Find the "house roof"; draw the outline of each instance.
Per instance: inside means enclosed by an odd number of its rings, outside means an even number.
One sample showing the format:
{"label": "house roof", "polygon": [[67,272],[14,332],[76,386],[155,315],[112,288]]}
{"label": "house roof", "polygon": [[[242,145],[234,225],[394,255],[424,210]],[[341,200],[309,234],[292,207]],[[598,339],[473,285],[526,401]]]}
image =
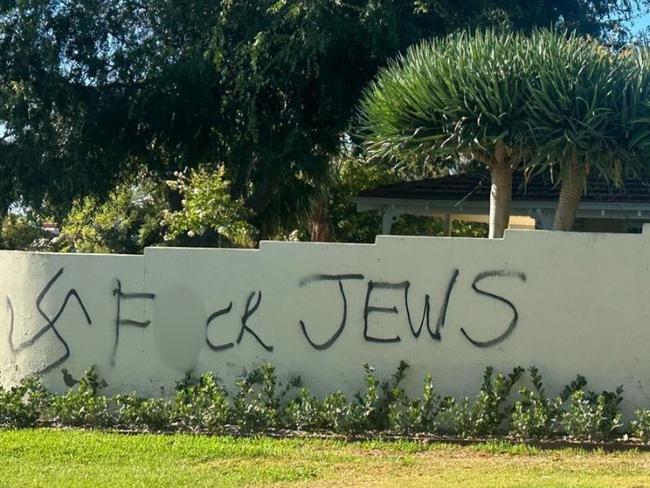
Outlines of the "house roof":
{"label": "house roof", "polygon": [[[450,216],[468,216],[472,220],[489,214],[490,175],[485,172],[473,171],[468,173],[399,183],[362,191],[354,200],[359,212],[377,210],[383,215],[384,233],[389,233],[390,223],[395,221],[399,215]],[[576,217],[582,219],[616,219],[628,222],[650,222],[650,182],[638,179],[628,179],[618,188],[603,179],[588,178],[586,192],[578,206]],[[513,178],[513,187],[510,215],[535,218],[540,228],[552,228],[560,187],[554,184],[547,178],[540,176],[526,180],[523,174],[517,172]]]}
{"label": "house roof", "polygon": [[[357,195],[365,200],[368,198],[410,200],[441,201],[457,202],[488,201],[490,189],[490,174],[479,172],[473,173],[455,175],[396,183],[363,191]],[[601,179],[589,178],[583,202],[627,204],[650,204],[650,181],[635,179],[626,179],[622,187],[617,187]],[[558,201],[559,187],[546,178],[534,177],[526,181],[522,173],[516,173],[513,177],[513,202],[537,202]]]}

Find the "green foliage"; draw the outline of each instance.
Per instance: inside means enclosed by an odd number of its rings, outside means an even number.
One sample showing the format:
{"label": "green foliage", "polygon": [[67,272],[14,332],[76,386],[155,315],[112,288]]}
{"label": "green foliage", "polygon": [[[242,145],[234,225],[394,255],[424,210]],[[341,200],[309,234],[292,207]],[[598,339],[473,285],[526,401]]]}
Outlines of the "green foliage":
{"label": "green foliage", "polygon": [[514,168],[523,161],[561,166],[576,159],[581,165],[588,164],[616,181],[620,181],[622,169],[638,171],[650,147],[647,125],[648,107],[643,101],[650,90],[647,50],[626,48],[617,55],[594,39],[552,30],[538,30],[531,38],[498,31],[478,31],[472,35],[465,32],[414,46],[383,70],[367,91],[362,102],[362,128],[370,154],[400,163],[420,172],[451,156],[473,158],[489,166],[496,162],[498,142],[505,147],[505,157]]}
{"label": "green foliage", "polygon": [[[305,388],[301,388],[296,398],[289,401],[283,412],[289,427],[302,431],[309,430],[316,431],[328,428],[329,427],[333,430],[338,431],[338,423],[334,417],[329,423],[327,417],[327,412],[324,406],[325,402],[321,402],[318,398],[311,394],[309,390]],[[331,417],[338,415],[332,411],[332,404],[327,408],[332,413]]]}
{"label": "green foliage", "polygon": [[459,401],[452,399],[448,400],[448,404],[443,412],[444,424],[449,431],[462,437],[471,436],[482,436],[498,434],[503,428],[504,421],[510,418],[511,409],[506,403],[511,391],[515,384],[521,377],[524,370],[520,367],[514,368],[512,372],[507,375],[499,374],[493,377],[494,372],[493,368],[489,367],[484,371],[483,382],[480,392],[472,403],[468,398],[464,398]]}
{"label": "green foliage", "polygon": [[493,378],[493,369],[488,367],[484,374],[483,384],[480,392],[474,404],[475,432],[480,435],[488,435],[497,433],[500,429],[504,421],[509,417],[510,409],[506,404],[511,391],[514,386],[521,377],[524,371],[521,367],[514,368],[513,371],[506,376],[498,374]]}
{"label": "green foliage", "polygon": [[353,401],[349,402],[341,392],[327,396],[320,407],[314,409],[318,414],[318,425],[335,432],[350,433],[361,433],[369,431],[383,431],[388,430],[401,433],[433,432],[436,425],[436,418],[444,403],[436,393],[430,375],[425,378],[422,399],[410,399],[402,385],[408,365],[402,360],[388,381],[382,382],[377,379],[373,368],[367,364],[363,364],[365,375],[365,390],[356,394]]}
{"label": "green foliage", "polygon": [[205,235],[209,232],[216,234],[219,245],[229,243],[238,247],[252,247],[255,241],[256,230],[245,220],[250,216],[241,199],[236,200],[232,199],[229,190],[230,184],[225,178],[224,168],[220,167],[215,172],[204,169],[191,170],[188,175],[177,173],[176,180],[167,182],[171,189],[179,194],[182,199],[182,209],[175,211],[166,210],[163,214],[164,222],[167,227],[165,240],[170,241],[184,235],[191,237]]}
{"label": "green foliage", "polygon": [[650,152],[650,125],[641,121],[650,114],[645,100],[650,92],[650,73],[648,69],[646,49],[625,48],[617,54],[594,39],[550,31],[537,31],[531,39],[529,54],[535,75],[528,79],[528,98],[525,113],[529,129],[528,136],[535,149],[535,160],[552,169],[558,179],[564,179],[570,165],[578,165],[582,172],[596,172],[618,184],[622,183],[623,176],[642,173],[647,170],[646,162]]}
{"label": "green foliage", "polygon": [[145,247],[161,242],[163,230],[160,225],[163,211],[166,206],[164,187],[153,179],[143,175],[138,182],[126,182],[119,185],[113,190],[104,202],[95,197],[87,197],[75,203],[63,222],[56,247],[63,252],[104,253],[141,253]]}
{"label": "green foliage", "polygon": [[[474,399],[442,397],[437,393],[431,375],[426,375],[421,395],[411,399],[403,386],[408,366],[403,360],[387,381],[379,381],[372,367],[364,363],[365,388],[350,400],[340,391],[328,395],[321,400],[304,387],[290,398],[291,391],[300,385],[300,377],[291,377],[283,387],[273,366],[265,364],[251,371],[236,381],[237,392],[231,397],[212,374],[207,373],[196,379],[189,374],[178,384],[173,398],[141,398],[134,394],[106,398],[98,393],[107,383],[99,379],[94,367],[85,373],[78,386],[61,395],[47,393],[38,379],[29,378],[9,390],[0,389],[0,427],[19,428],[43,424],[100,428],[113,427],[140,430],[220,433],[235,431],[249,433],[288,429],[311,432],[333,432],[347,435],[386,432],[401,434],[453,434],[463,438],[482,438],[505,433],[509,422],[510,432],[522,440],[550,438],[565,434],[576,440],[591,441],[607,440],[623,432],[621,415],[622,387],[613,392],[594,393],[585,390],[587,380],[580,375],[553,400],[546,396],[541,376],[535,367],[528,368],[533,389],[521,388],[514,406],[510,405],[510,393],[524,371],[517,366],[508,374],[495,374],[492,368],[486,368],[480,392]],[[630,426],[632,435],[645,442],[649,439],[650,412],[640,409]]]}
{"label": "green foliage", "polygon": [[218,384],[216,379],[211,373],[205,373],[196,383],[179,385],[174,401],[171,417],[174,423],[184,429],[209,431],[213,432],[221,430],[228,422],[230,413],[225,389]]}
{"label": "green foliage", "polygon": [[563,390],[560,394],[560,398],[562,402],[566,402],[570,398],[572,394],[579,390],[582,390],[587,385],[587,381],[585,377],[581,375],[577,375],[575,380],[565,386]]}
{"label": "green foliage", "polygon": [[[255,243],[256,231],[247,221],[250,215],[239,200],[231,199],[229,192],[229,183],[224,178],[223,167],[215,171],[205,169],[191,170],[187,174],[177,173],[175,179],[163,182],[147,174],[140,175],[137,182],[127,181],[118,185],[105,201],[101,201],[95,197],[88,197],[76,202],[63,223],[60,236],[56,240],[55,248],[64,252],[127,253],[141,253],[145,247],[164,244],[174,245],[229,246],[250,247]],[[175,210],[170,209],[171,200],[179,200]]]}
{"label": "green foliage", "polygon": [[367,90],[361,103],[361,125],[367,148],[372,157],[390,161],[421,175],[437,170],[445,160],[455,164],[458,159],[474,159],[488,166],[505,163],[513,169],[524,161],[527,148],[525,135],[526,125],[524,110],[527,101],[526,84],[531,74],[531,65],[528,59],[526,38],[521,35],[493,30],[471,34],[464,32],[416,45],[383,70]]}
{"label": "green foliage", "polygon": [[98,3],[75,3],[29,0],[0,6],[0,86],[3,157],[0,164],[3,200],[10,202],[22,193],[35,206],[45,199],[64,209],[78,196],[108,193],[125,173],[142,164],[168,175],[187,166],[223,161],[234,182],[234,193],[259,213],[271,208],[276,216],[283,207],[298,209],[310,181],[323,173],[330,155],[337,151],[340,133],[345,130],[361,89],[384,60],[418,39],[464,24],[470,18],[477,23],[483,11],[468,7],[459,19],[455,8],[424,8],[421,0],[378,3],[366,0],[352,2],[255,0],[247,2],[204,0],[190,2],[115,0]]}
{"label": "green foliage", "polygon": [[50,241],[53,236],[42,228],[42,222],[33,213],[29,212],[25,214],[20,214],[10,213],[2,219],[0,231],[0,248],[10,250],[45,251],[50,249]]}
{"label": "green foliage", "polygon": [[324,423],[327,428],[337,433],[348,433],[356,431],[358,425],[364,421],[360,419],[358,413],[359,411],[358,406],[350,402],[342,392],[338,391],[334,393],[327,395],[323,401],[322,407]]}
{"label": "green foliage", "polygon": [[18,385],[6,390],[0,387],[0,427],[26,428],[34,426],[40,418],[42,411],[46,408],[50,396],[44,389],[39,379],[35,378],[25,378]]}
{"label": "green foliage", "polygon": [[[446,34],[460,27],[497,23],[506,20],[519,21],[529,9],[504,9],[500,2],[489,1],[479,4],[445,4],[419,0],[334,2],[327,0],[258,0],[251,2],[224,2],[219,22],[214,31],[214,61],[222,83],[222,111],[227,122],[220,132],[228,151],[223,159],[237,195],[248,194],[247,202],[258,215],[259,227],[265,235],[271,223],[286,225],[297,216],[307,212],[314,192],[318,193],[327,175],[329,159],[339,152],[342,134],[349,129],[350,120],[363,88],[387,59],[419,40],[435,35]],[[493,19],[492,13],[499,8],[506,19]]]}
{"label": "green foliage", "polygon": [[385,166],[367,164],[362,155],[358,155],[351,153],[346,153],[332,161],[330,171],[331,175],[328,187],[327,199],[335,240],[342,242],[355,242],[370,243],[374,242],[376,235],[381,233],[382,228],[380,215],[376,212],[357,212],[356,205],[352,200],[362,190],[399,182],[399,175]]}
{"label": "green foliage", "polygon": [[512,172],[527,162],[530,146],[527,136],[525,109],[527,101],[527,83],[532,74],[527,37],[504,29],[493,29],[474,33],[462,32],[416,45],[383,69],[366,91],[361,102],[361,134],[370,157],[380,162],[387,161],[414,174],[422,176],[474,160],[490,169],[492,182],[490,201],[490,237],[501,238],[509,220],[512,188]]}
{"label": "green foliage", "polygon": [[626,0],[515,0],[506,4],[501,0],[442,2],[435,0],[358,1],[336,2],[328,0],[252,0],[248,1],[202,0],[179,2],[167,0],[111,0],[100,2],[63,2],[59,0],[28,0],[0,5],[0,197],[0,213],[21,196],[34,208],[47,201],[61,215],[74,201],[87,195],[107,196],[126,175],[135,173],[143,165],[167,178],[184,167],[223,164],[233,184],[232,194],[256,214],[254,223],[266,235],[271,224],[291,220],[308,204],[311,191],[319,187],[330,157],[338,152],[341,134],[347,130],[361,91],[386,60],[419,40],[449,33],[459,28],[498,25],[529,32],[533,26],[561,25],[597,35],[626,31],[619,19],[629,17],[639,3]]}
{"label": "green foliage", "polygon": [[471,222],[469,221],[454,220],[452,224],[452,236],[459,237],[463,237],[484,238],[488,236],[488,224],[484,223]]}
{"label": "green foliage", "polygon": [[137,429],[142,429],[152,431],[159,431],[167,429],[171,422],[171,407],[168,401],[164,399],[146,399],[138,397],[134,394],[116,396],[114,400],[115,406],[115,425],[122,427]]}
{"label": "green foliage", "polygon": [[561,424],[566,433],[573,438],[579,440],[605,440],[614,436],[622,425],[622,416],[619,406],[622,400],[623,387],[619,386],[614,393],[605,391],[599,394],[579,389],[570,394],[568,406],[561,416]]}
{"label": "green foliage", "polygon": [[475,428],[475,424],[472,409],[472,405],[468,397],[464,397],[459,399],[450,398],[447,404],[440,414],[440,422],[441,432],[456,435],[460,437],[470,437],[474,436]]}
{"label": "green foliage", "polygon": [[650,409],[636,409],[635,412],[635,418],[631,421],[632,432],[635,437],[646,443],[650,442]]}
{"label": "green foliage", "polygon": [[28,0],[0,5],[0,37],[2,148],[1,167],[4,199],[14,200],[21,194],[29,205],[38,206],[45,200],[60,210],[66,210],[76,198],[89,194],[107,195],[125,174],[144,162],[157,170],[174,163],[176,158],[196,161],[197,152],[204,155],[214,150],[215,138],[209,137],[206,127],[214,124],[219,115],[215,109],[214,72],[205,54],[210,42],[210,33],[218,19],[220,1],[204,0],[182,3],[157,0],[136,1],[74,2]]}
{"label": "green foliage", "polygon": [[363,409],[357,401],[350,402],[342,392],[338,391],[325,397],[322,402],[303,387],[297,397],[288,403],[284,413],[288,426],[300,430],[320,431],[324,430],[338,433],[347,434],[364,432],[368,421],[364,414]]}
{"label": "green foliage", "polygon": [[382,383],[375,375],[374,368],[367,364],[363,364],[365,388],[363,392],[357,392],[352,402],[348,402],[344,395],[340,392],[330,395],[325,399],[323,407],[327,418],[326,424],[336,432],[355,433],[384,430],[388,427],[389,419],[389,413],[392,408],[393,403],[403,398],[405,394],[400,385],[408,365],[402,361],[390,381]]}
{"label": "green foliage", "polygon": [[[331,163],[331,175],[327,190],[327,202],[335,240],[340,242],[371,243],[375,241],[375,237],[382,232],[381,216],[377,211],[357,212],[356,205],[352,200],[363,190],[393,184],[408,179],[408,174],[399,172],[384,164],[370,164],[364,154],[358,154],[354,151],[346,151]],[[402,215],[393,226],[392,235],[422,235],[439,236],[444,234],[442,218]],[[452,235],[462,237],[487,237],[487,225],[469,222],[453,221]]]}
{"label": "green foliage", "polygon": [[436,432],[438,428],[437,421],[437,416],[447,405],[449,399],[443,399],[436,393],[432,377],[429,373],[425,378],[421,399],[409,399],[404,390],[398,388],[393,392],[394,401],[389,405],[388,418],[388,427],[390,431],[406,434],[416,433],[420,432],[431,433]]}
{"label": "green foliage", "polygon": [[82,377],[76,390],[72,389],[63,395],[52,397],[49,416],[56,424],[79,427],[84,426],[101,428],[111,425],[112,420],[108,407],[108,399],[98,394],[99,390],[107,385],[104,381],[100,381],[94,366],[92,366]]}
{"label": "green foliage", "polygon": [[232,412],[233,421],[242,431],[265,430],[278,428],[282,419],[282,402],[289,391],[293,388],[299,386],[301,379],[294,376],[283,389],[279,390],[278,378],[274,367],[270,364],[265,364],[251,371],[236,382],[239,392],[233,397]]}
{"label": "green foliage", "polygon": [[526,440],[547,437],[553,434],[559,416],[562,399],[549,399],[546,395],[541,375],[535,366],[529,368],[530,380],[534,388],[520,387],[519,394],[520,399],[516,401],[511,419],[511,431],[516,437]]}
{"label": "green foliage", "polygon": [[[374,368],[365,363],[363,367],[365,374],[365,389],[363,393],[358,393],[354,396],[356,401],[352,406],[348,414],[348,423],[352,429],[357,431],[372,430],[381,430],[383,426],[384,414],[387,401],[382,395],[382,391],[380,382],[376,377],[374,373]],[[400,364],[400,369],[402,368],[402,364]]]}
{"label": "green foliage", "polygon": [[425,398],[422,403],[418,401],[411,402],[403,389],[400,385],[404,378],[408,365],[402,361],[389,381],[381,382],[375,376],[374,369],[367,364],[363,365],[365,376],[365,390],[356,394],[352,403],[340,391],[329,395],[321,402],[307,391],[303,389],[295,400],[289,403],[286,409],[286,414],[290,424],[302,428],[326,429],[341,433],[358,433],[385,430],[389,428],[405,432],[419,428],[429,422],[434,410],[437,398],[433,392],[425,387]]}
{"label": "green foliage", "polygon": [[[445,236],[443,222],[442,218],[412,215],[403,215],[394,223],[391,231],[393,235],[422,236]],[[455,220],[452,222],[451,235],[455,237],[463,237],[484,238],[488,236],[488,224],[484,223]]]}
{"label": "green foliage", "polygon": [[409,366],[406,362],[401,361],[389,380],[381,383],[381,390],[382,394],[381,399],[380,406],[377,412],[377,428],[386,429],[390,426],[391,418],[394,420],[399,417],[398,413],[400,403],[410,406],[410,400],[404,389],[401,385],[406,376],[406,372]]}
{"label": "green foliage", "polygon": [[530,38],[503,29],[460,33],[416,45],[382,71],[366,91],[361,103],[361,133],[371,157],[407,168],[414,174],[425,174],[457,162],[475,160],[490,168],[493,178],[492,213],[495,230],[491,235],[499,235],[497,226],[509,213],[511,171],[524,165],[526,171],[551,171],[554,178],[566,185],[556,221],[557,229],[570,230],[587,174],[592,171],[620,185],[626,175],[648,174],[650,153],[650,107],[646,102],[650,89],[650,74],[647,48],[626,47],[618,53],[595,39],[559,30],[536,30]]}

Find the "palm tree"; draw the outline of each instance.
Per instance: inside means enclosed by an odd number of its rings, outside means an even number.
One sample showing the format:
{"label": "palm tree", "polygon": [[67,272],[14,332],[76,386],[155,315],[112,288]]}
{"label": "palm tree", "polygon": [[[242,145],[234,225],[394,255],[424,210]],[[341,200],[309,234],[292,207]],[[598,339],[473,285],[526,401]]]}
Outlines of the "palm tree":
{"label": "palm tree", "polygon": [[579,204],[586,189],[586,176],[592,171],[616,184],[621,184],[625,175],[642,173],[650,155],[650,126],[642,120],[647,116],[650,87],[648,72],[648,57],[645,50],[629,48],[616,53],[593,39],[551,31],[540,31],[533,34],[531,41],[530,59],[534,75],[529,80],[529,98],[526,109],[531,145],[534,149],[536,167],[541,171],[550,170],[561,185],[553,229],[566,231],[572,229]]}
{"label": "palm tree", "polygon": [[406,54],[387,66],[366,91],[361,103],[361,134],[371,157],[389,161],[420,174],[433,168],[438,169],[458,160],[475,160],[486,166],[491,174],[490,211],[490,238],[502,237],[509,221],[513,171],[522,165],[527,155],[525,109],[530,65],[527,55],[528,43],[522,35],[491,30],[484,32],[454,34],[443,39],[425,42],[409,49]]}

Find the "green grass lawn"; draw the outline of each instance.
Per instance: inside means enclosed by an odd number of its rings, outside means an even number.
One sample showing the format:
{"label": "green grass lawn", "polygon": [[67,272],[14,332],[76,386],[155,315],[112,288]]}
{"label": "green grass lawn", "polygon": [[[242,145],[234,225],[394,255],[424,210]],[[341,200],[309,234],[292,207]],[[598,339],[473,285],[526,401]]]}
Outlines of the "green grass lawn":
{"label": "green grass lawn", "polygon": [[259,486],[304,487],[335,486],[348,487],[446,487],[450,486],[479,487],[650,487],[650,453],[629,451],[610,454],[569,449],[557,450],[541,450],[506,444],[486,444],[464,447],[441,444],[425,445],[412,442],[389,443],[379,442],[354,443],[305,439],[277,440],[266,438],[245,439],[183,435],[125,435],[85,431],[23,430],[0,432],[0,487],[22,488],[31,487],[223,487]]}

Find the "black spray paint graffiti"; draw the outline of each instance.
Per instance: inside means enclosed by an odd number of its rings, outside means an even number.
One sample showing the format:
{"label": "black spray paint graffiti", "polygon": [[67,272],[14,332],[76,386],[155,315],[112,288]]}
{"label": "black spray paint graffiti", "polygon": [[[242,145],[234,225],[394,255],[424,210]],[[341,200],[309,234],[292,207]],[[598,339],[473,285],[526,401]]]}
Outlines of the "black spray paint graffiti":
{"label": "black spray paint graffiti", "polygon": [[[256,313],[260,306],[262,299],[262,291],[251,292],[247,299],[244,313],[241,318],[241,327],[236,341],[224,344],[215,344],[209,339],[208,334],[211,324],[218,318],[229,314],[232,310],[233,306],[232,302],[225,308],[217,311],[210,315],[206,322],[206,344],[214,351],[223,351],[233,348],[235,344],[239,345],[242,341],[245,333],[252,335],[256,340],[266,351],[271,352],[274,350],[274,346],[267,345],[253,329],[248,324],[249,319]],[[252,303],[255,298],[255,304]]]}
{"label": "black spray paint graffiti", "polygon": [[122,300],[131,300],[135,299],[154,300],[156,295],[152,293],[124,293],[122,290],[122,282],[117,278],[117,287],[113,290],[113,294],[116,298],[115,340],[111,356],[111,365],[115,367],[115,360],[120,337],[120,330],[121,326],[131,326],[139,328],[146,328],[151,324],[151,320],[142,321],[138,321],[130,319],[123,319],[121,315],[121,304]]}
{"label": "black spray paint graffiti", "polygon": [[[441,341],[452,297],[460,274],[459,270],[453,269],[441,300],[435,327],[431,324],[432,303],[430,295],[425,294],[422,316],[414,314],[411,303],[411,281],[386,282],[368,281],[363,306],[363,337],[367,342],[388,344],[402,342],[400,334],[383,334],[373,329],[370,318],[374,314],[398,315],[403,309],[410,332],[417,340],[425,328],[432,340]],[[58,323],[72,298],[76,301],[88,325],[92,325],[92,320],[78,292],[73,288],[68,290],[58,311],[52,317],[43,310],[43,302],[64,272],[62,267],[46,284],[36,298],[36,309],[46,323],[31,336],[18,345],[14,343],[15,312],[10,296],[5,298],[9,317],[9,344],[12,354],[18,354],[33,346],[50,331],[63,348],[65,353],[39,370],[36,374],[48,373],[63,364],[70,356],[70,349],[59,329]],[[329,338],[318,343],[310,333],[307,322],[299,319],[299,327],[310,346],[319,351],[327,350],[334,345],[345,331],[350,313],[350,304],[344,283],[366,280],[364,274],[319,274],[308,276],[299,282],[300,287],[322,283],[335,282],[338,286],[342,307],[342,318]],[[514,304],[506,298],[486,289],[482,282],[489,279],[517,279],[525,283],[527,275],[516,271],[492,270],[477,274],[471,284],[473,291],[479,295],[495,300],[508,307],[512,313],[512,318],[502,334],[487,340],[478,340],[463,327],[459,328],[462,335],[473,345],[480,348],[492,347],[506,340],[518,326],[519,314]],[[223,351],[231,349],[240,344],[246,335],[251,335],[266,352],[274,352],[274,346],[267,344],[252,327],[248,321],[259,312],[262,301],[262,291],[248,293],[243,313],[239,320],[240,325],[238,335],[233,341],[220,344],[214,343],[209,337],[210,328],[219,319],[233,313],[233,303],[211,314],[205,323],[206,343],[212,351]],[[121,328],[125,326],[145,328],[151,325],[150,319],[141,321],[123,317],[122,302],[126,300],[154,300],[156,295],[152,293],[125,293],[119,278],[112,295],[116,298],[115,335],[110,364],[115,365],[115,359],[120,340]],[[379,306],[375,294],[381,290],[400,292],[400,298]]]}
{"label": "black spray paint graffiti", "polygon": [[404,302],[407,319],[410,330],[415,338],[419,338],[425,324],[431,338],[440,342],[442,329],[445,325],[448,307],[452,292],[457,280],[460,271],[456,269],[453,272],[448,284],[443,302],[436,325],[435,331],[431,331],[430,316],[431,306],[430,295],[425,295],[425,302],[422,316],[419,327],[416,329],[413,325],[409,303],[409,291],[412,284],[408,281],[397,283],[376,282],[370,281],[368,285],[364,309],[364,337],[368,342],[389,343],[400,342],[401,339],[399,335],[392,338],[380,338],[369,335],[369,317],[371,313],[378,313],[399,314],[398,310],[396,306],[390,307],[380,307],[370,306],[370,301],[373,290],[384,289],[404,290]]}
{"label": "black spray paint graffiti", "polygon": [[476,341],[470,337],[463,327],[461,330],[462,334],[475,346],[484,348],[493,346],[507,339],[513,332],[518,322],[519,314],[514,304],[505,298],[490,292],[478,288],[478,283],[487,278],[494,277],[514,277],[519,278],[522,282],[526,282],[526,274],[519,272],[512,272],[500,270],[501,271],[489,271],[478,274],[472,284],[472,288],[479,294],[496,299],[511,308],[513,313],[513,317],[505,332],[499,336],[491,340],[485,341]]}
{"label": "black spray paint graffiti", "polygon": [[[380,337],[370,333],[370,314],[399,314],[398,306],[379,306],[371,305],[371,297],[376,290],[396,290],[403,291],[403,300],[407,321],[411,332],[415,338],[419,338],[425,325],[430,336],[433,340],[442,341],[442,331],[446,323],[450,301],[460,273],[458,269],[454,269],[447,285],[436,323],[435,331],[431,327],[431,295],[425,295],[423,311],[419,326],[414,325],[409,302],[409,294],[411,286],[410,281],[394,282],[368,282],[363,312],[363,337],[367,342],[382,343],[396,343],[401,342],[401,338],[398,334],[391,337]],[[492,298],[505,304],[512,310],[514,315],[512,320],[504,333],[493,339],[486,341],[478,341],[471,338],[465,330],[461,328],[462,333],[475,347],[489,347],[499,344],[509,337],[517,325],[519,315],[514,305],[507,299],[478,287],[478,282],[491,277],[500,277],[505,278],[516,277],[525,282],[526,278],[524,273],[497,270],[479,273],[475,278],[472,284],[473,290],[478,294]],[[343,284],[343,280],[365,280],[364,276],[360,274],[346,274],[336,275],[318,274],[300,280],[299,286],[303,287],[314,282],[333,281],[338,282],[343,308],[343,316],[340,324],[330,339],[321,344],[315,343],[307,331],[307,327],[304,320],[299,321],[302,332],[308,342],[314,349],[321,350],[327,349],[335,343],[344,331],[347,322],[348,310],[348,301]]]}
{"label": "black spray paint graffiti", "polygon": [[218,345],[213,344],[208,336],[209,328],[212,322],[221,316],[229,314],[232,310],[233,304],[231,301],[230,304],[226,308],[217,311],[210,315],[206,323],[206,341],[209,347],[214,351],[220,351],[227,350],[234,347],[236,345],[232,342],[226,344]]}
{"label": "black spray paint graffiti", "polygon": [[364,276],[360,274],[328,275],[323,274],[321,275],[317,275],[303,279],[298,286],[302,287],[312,282],[327,281],[338,281],[338,282],[343,304],[343,313],[341,322],[338,328],[330,338],[330,339],[321,344],[317,344],[310,338],[304,321],[300,320],[299,322],[305,337],[311,346],[318,350],[324,350],[330,348],[340,336],[345,328],[347,321],[348,309],[347,300],[343,284],[343,280],[363,280]]}
{"label": "black spray paint graffiti", "polygon": [[69,301],[72,297],[76,300],[81,310],[88,325],[92,325],[92,321],[81,298],[76,290],[72,288],[67,292],[63,302],[57,313],[52,318],[43,310],[42,303],[50,290],[63,273],[64,268],[61,268],[45,286],[39,294],[36,300],[36,308],[39,313],[47,323],[28,339],[16,346],[13,341],[14,327],[14,311],[10,298],[7,296],[7,306],[10,316],[9,341],[10,350],[13,354],[17,354],[31,347],[49,331],[51,330],[64,349],[64,354],[57,359],[35,372],[35,374],[44,374],[49,372],[61,365],[70,357],[70,348],[58,329],[56,324],[66,309]]}

